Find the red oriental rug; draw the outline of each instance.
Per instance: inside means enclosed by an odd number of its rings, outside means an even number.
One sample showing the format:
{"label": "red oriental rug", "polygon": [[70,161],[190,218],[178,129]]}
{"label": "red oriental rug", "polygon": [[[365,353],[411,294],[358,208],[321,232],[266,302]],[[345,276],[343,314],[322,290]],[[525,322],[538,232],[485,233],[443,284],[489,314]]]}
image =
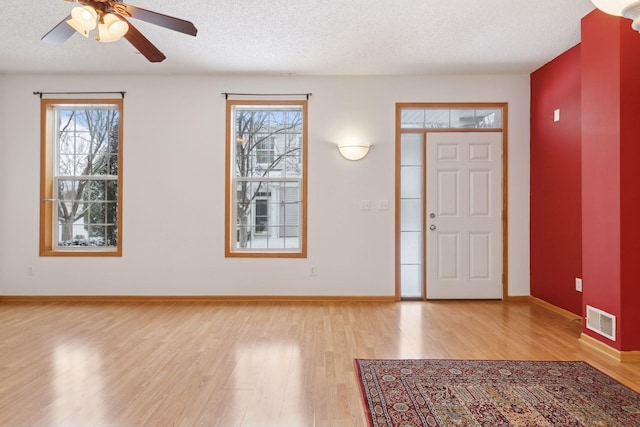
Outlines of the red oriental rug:
{"label": "red oriental rug", "polygon": [[356,368],[370,425],[375,427],[460,426],[640,426],[640,395],[584,362],[505,361],[447,360],[378,360],[356,359]]}

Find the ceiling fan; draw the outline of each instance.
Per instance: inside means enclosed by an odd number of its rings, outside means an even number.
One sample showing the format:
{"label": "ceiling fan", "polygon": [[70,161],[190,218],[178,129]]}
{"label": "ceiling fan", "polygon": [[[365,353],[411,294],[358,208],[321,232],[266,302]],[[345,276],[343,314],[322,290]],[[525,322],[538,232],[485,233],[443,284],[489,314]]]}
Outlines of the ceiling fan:
{"label": "ceiling fan", "polygon": [[74,7],[70,15],[64,19],[43,36],[42,40],[52,43],[62,43],[66,41],[76,32],[88,37],[90,31],[98,27],[97,41],[106,42],[118,41],[122,36],[129,41],[135,48],[151,62],[160,62],[166,59],[165,55],[129,22],[127,18],[133,18],[196,37],[197,30],[193,23],[188,21],[147,10],[126,4],[119,0],[64,0],[71,2],[76,1],[82,5]]}

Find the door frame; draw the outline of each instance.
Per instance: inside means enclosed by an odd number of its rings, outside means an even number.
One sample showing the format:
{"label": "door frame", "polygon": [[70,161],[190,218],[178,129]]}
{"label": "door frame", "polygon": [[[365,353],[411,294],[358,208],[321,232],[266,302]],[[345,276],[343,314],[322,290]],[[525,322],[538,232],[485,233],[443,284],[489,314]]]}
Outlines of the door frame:
{"label": "door frame", "polygon": [[[401,133],[415,133],[422,134],[422,142],[423,146],[422,155],[423,172],[422,181],[422,205],[423,221],[422,246],[422,300],[426,300],[426,242],[427,234],[425,229],[426,207],[426,177],[427,173],[426,144],[427,134],[438,132],[502,132],[502,264],[502,300],[508,300],[508,103],[501,102],[429,103],[396,103],[395,182],[395,301],[401,301],[401,289],[400,285],[401,263],[400,251],[401,245],[400,202],[401,142]],[[481,109],[488,108],[500,108],[502,112],[501,127],[488,129],[483,128],[409,129],[401,130],[401,110],[406,108],[477,108]]]}

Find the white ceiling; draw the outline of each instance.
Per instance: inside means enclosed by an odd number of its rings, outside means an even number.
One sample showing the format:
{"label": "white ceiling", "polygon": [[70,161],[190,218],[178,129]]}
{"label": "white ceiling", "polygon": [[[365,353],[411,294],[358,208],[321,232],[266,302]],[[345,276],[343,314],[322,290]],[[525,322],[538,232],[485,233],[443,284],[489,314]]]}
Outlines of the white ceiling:
{"label": "white ceiling", "polygon": [[132,19],[132,23],[168,57],[163,63],[150,63],[124,39],[114,43],[102,43],[74,34],[65,44],[56,45],[42,42],[40,38],[70,13],[75,4],[60,0],[0,0],[0,73],[77,73],[230,74],[355,75],[411,75],[453,73],[530,73],[580,41],[580,19],[594,8],[590,0],[246,0],[127,0],[128,4],[192,21],[198,29],[198,36],[193,37]]}

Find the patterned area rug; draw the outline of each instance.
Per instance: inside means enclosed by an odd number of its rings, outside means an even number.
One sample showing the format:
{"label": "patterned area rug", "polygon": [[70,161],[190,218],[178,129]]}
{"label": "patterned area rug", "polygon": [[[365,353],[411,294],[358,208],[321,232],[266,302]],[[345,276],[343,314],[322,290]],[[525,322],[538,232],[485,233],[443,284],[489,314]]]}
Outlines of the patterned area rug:
{"label": "patterned area rug", "polygon": [[640,395],[584,362],[421,360],[376,360],[356,359],[356,366],[370,425],[378,427],[387,426],[407,427],[426,426],[492,426],[640,426]]}

